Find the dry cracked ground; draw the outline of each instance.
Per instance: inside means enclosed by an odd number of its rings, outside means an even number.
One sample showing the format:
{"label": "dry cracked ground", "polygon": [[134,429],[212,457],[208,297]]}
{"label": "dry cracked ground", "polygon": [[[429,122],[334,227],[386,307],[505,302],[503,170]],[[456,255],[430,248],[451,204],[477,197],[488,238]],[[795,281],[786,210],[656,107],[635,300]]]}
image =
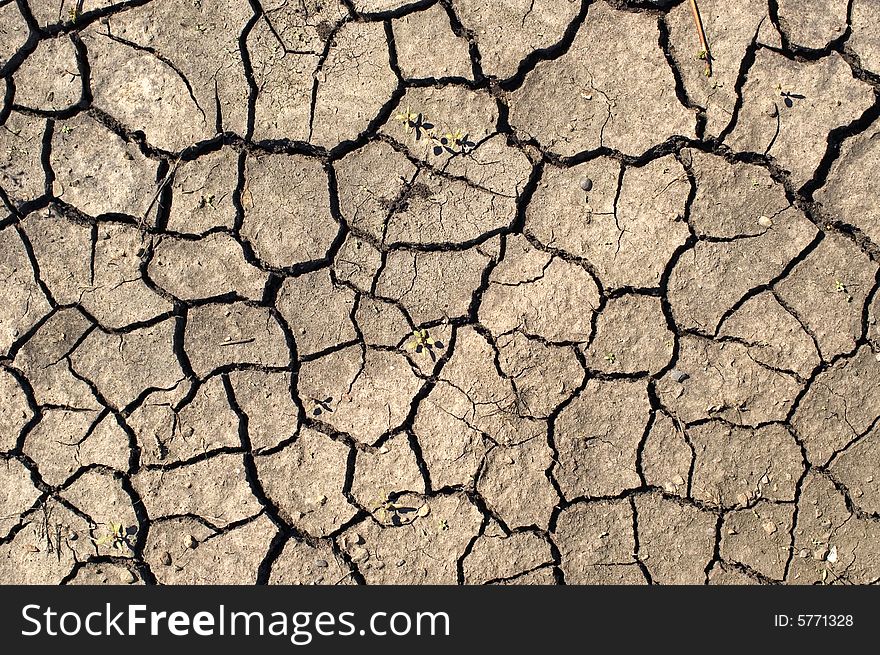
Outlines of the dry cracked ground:
{"label": "dry cracked ground", "polygon": [[566,584],[874,584],[880,580],[880,0],[700,0],[713,72],[707,77],[688,3],[605,0],[0,0],[0,581],[5,583]]}

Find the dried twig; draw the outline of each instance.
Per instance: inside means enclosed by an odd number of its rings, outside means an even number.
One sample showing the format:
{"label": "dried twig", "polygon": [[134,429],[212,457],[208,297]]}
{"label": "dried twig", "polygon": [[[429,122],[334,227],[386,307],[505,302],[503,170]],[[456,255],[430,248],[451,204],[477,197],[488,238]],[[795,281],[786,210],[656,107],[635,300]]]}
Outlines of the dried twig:
{"label": "dried twig", "polygon": [[236,345],[240,345],[254,342],[256,340],[253,338],[243,338],[243,339],[223,341],[218,344],[221,347],[231,346]]}
{"label": "dried twig", "polygon": [[712,73],[712,58],[706,37],[696,0],[689,0],[695,24],[697,29],[700,42],[702,48],[701,57],[705,59],[706,65],[705,73],[706,77],[711,77]]}
{"label": "dried twig", "polygon": [[160,196],[162,192],[171,180],[176,172],[181,160],[182,155],[179,155],[159,185],[152,199],[144,213],[143,220],[147,221],[150,213]]}

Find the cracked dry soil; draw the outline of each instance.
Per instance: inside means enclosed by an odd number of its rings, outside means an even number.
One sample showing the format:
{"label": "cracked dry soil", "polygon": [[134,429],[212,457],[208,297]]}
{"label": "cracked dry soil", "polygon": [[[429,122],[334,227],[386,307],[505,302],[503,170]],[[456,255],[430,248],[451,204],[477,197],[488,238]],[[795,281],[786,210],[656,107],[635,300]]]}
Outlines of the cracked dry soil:
{"label": "cracked dry soil", "polygon": [[688,3],[607,0],[0,0],[0,581],[7,583],[874,584],[880,580],[880,0],[699,0],[714,67],[706,78]]}

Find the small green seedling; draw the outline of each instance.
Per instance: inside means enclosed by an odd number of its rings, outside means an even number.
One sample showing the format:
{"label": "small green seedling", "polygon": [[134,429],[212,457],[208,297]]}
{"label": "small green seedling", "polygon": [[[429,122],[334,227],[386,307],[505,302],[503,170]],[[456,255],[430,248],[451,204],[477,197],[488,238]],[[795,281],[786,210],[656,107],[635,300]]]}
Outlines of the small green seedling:
{"label": "small green seedling", "polygon": [[376,513],[378,517],[382,522],[386,522],[401,507],[392,500],[392,495],[388,491],[383,489],[379,498],[373,502],[371,510]]}
{"label": "small green seedling", "polygon": [[417,142],[424,136],[430,136],[434,127],[425,117],[423,113],[414,113],[409,107],[405,112],[399,113],[396,117],[399,121],[403,122],[408,133],[413,134]]}
{"label": "small green seedling", "polygon": [[437,156],[441,155],[445,152],[453,155],[470,153],[477,145],[469,139],[469,135],[459,130],[451,131],[444,133],[435,132],[435,125],[427,119],[423,112],[414,112],[409,106],[406,111],[398,113],[395,118],[403,124],[407,132],[414,136],[416,141],[426,138],[433,142],[432,153]]}
{"label": "small green seedling", "polygon": [[426,350],[431,351],[431,349],[442,349],[444,346],[442,342],[436,340],[430,336],[428,330],[420,329],[414,332],[410,340],[406,345],[407,350],[414,351],[419,354]]}
{"label": "small green seedling", "polygon": [[445,519],[440,519],[438,523],[438,527],[440,531],[445,531],[449,529],[449,525],[447,520]]}
{"label": "small green seedling", "polygon": [[712,73],[709,61],[709,53],[705,50],[701,50],[697,55],[698,60],[706,62],[706,65],[704,69],[704,74],[707,78],[711,77]]}
{"label": "small green seedling", "polygon": [[412,122],[416,118],[417,114],[413,112],[409,106],[406,111],[398,113],[395,118],[399,121],[408,124]]}
{"label": "small green seedling", "polygon": [[806,99],[806,96],[796,93],[789,92],[784,90],[781,84],[777,84],[776,89],[777,91],[783,99],[784,105],[788,108],[792,108],[794,105],[794,100],[802,100]]}
{"label": "small green seedling", "polygon": [[373,503],[371,509],[381,523],[389,523],[396,526],[405,525],[411,523],[417,518],[427,516],[430,510],[427,505],[417,508],[398,503],[391,493],[383,490],[379,499]]}
{"label": "small green seedling", "polygon": [[707,78],[712,76],[712,58],[702,21],[699,9],[697,5],[697,0],[690,0],[690,4],[693,18],[698,34],[700,45],[702,49],[699,54],[699,59],[705,61],[705,67],[704,74]]}
{"label": "small green seedling", "polygon": [[198,204],[198,208],[202,209],[208,206],[212,208],[216,208],[214,202],[215,204],[215,195],[213,194],[206,195],[208,196],[202,195],[200,198]]}
{"label": "small green seedling", "polygon": [[315,405],[312,411],[314,416],[319,416],[325,412],[332,413],[333,411],[329,404],[333,402],[333,397],[328,396],[327,398],[323,399],[319,399],[311,398],[311,399]]}
{"label": "small green seedling", "polygon": [[616,355],[613,353],[608,352],[604,357],[605,361],[612,365],[616,363]]}
{"label": "small green seedling", "polygon": [[467,154],[475,148],[476,144],[470,140],[469,135],[458,130],[454,132],[448,132],[443,135],[432,135],[435,144],[433,148],[433,153],[438,156],[446,152],[453,155],[458,154]]}
{"label": "small green seedling", "polygon": [[99,546],[108,546],[115,550],[123,551],[127,547],[130,551],[132,548],[129,542],[129,538],[138,532],[135,526],[125,527],[123,523],[115,523],[111,521],[107,532],[97,539],[93,539],[94,543]]}

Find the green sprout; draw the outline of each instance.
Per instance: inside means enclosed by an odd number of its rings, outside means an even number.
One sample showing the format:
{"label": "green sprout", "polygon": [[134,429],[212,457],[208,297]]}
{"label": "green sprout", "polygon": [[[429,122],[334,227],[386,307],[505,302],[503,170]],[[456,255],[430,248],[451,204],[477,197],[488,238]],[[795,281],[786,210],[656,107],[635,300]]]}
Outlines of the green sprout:
{"label": "green sprout", "polygon": [[794,105],[794,100],[804,100],[805,96],[804,95],[784,90],[781,84],[777,84],[776,90],[783,99],[784,105],[788,108],[792,108]]}
{"label": "green sprout", "polygon": [[409,107],[404,111],[396,114],[395,118],[403,124],[408,134],[413,135],[416,141],[426,138],[433,142],[432,153],[438,156],[446,152],[452,155],[470,153],[477,145],[469,139],[469,135],[459,130],[449,131],[445,133],[435,132],[435,126],[423,112],[415,112]]}
{"label": "green sprout", "polygon": [[414,121],[417,115],[408,107],[405,112],[401,112],[396,115],[396,120],[400,121],[406,124],[407,126]]}
{"label": "green sprout", "polygon": [[330,405],[333,401],[332,397],[329,396],[324,399],[314,398],[310,398],[315,405],[312,412],[314,416],[319,416],[325,412],[332,413],[333,411]]}
{"label": "green sprout", "polygon": [[605,361],[612,365],[616,363],[616,355],[613,353],[609,352],[604,357]]}
{"label": "green sprout", "polygon": [[210,206],[211,208],[215,208],[215,194],[209,194],[208,196],[202,195],[199,200],[198,206],[200,209]]}
{"label": "green sprout", "polygon": [[706,62],[704,74],[707,78],[712,76],[712,59],[702,20],[699,9],[697,5],[697,0],[690,0],[690,4],[695,25],[697,30],[700,43],[702,49],[699,56],[700,59]]}
{"label": "green sprout", "polygon": [[427,502],[419,507],[415,507],[399,503],[387,490],[382,490],[380,497],[374,502],[370,508],[378,520],[382,523],[400,526],[410,524],[418,518],[423,518],[429,515],[430,509]]}
{"label": "green sprout", "polygon": [[433,346],[435,342],[433,338],[429,336],[428,330],[420,329],[414,332],[412,339],[408,342],[406,346],[408,350],[414,350],[419,353],[425,348],[429,348]]}
{"label": "green sprout", "polygon": [[406,112],[398,113],[396,119],[404,123],[404,126],[409,134],[414,135],[416,142],[426,135],[433,138],[432,133],[434,126],[432,123],[428,122],[423,113],[414,113],[411,108],[407,108]]}
{"label": "green sprout", "polygon": [[852,302],[853,298],[849,291],[848,287],[846,285],[843,281],[839,279],[835,281],[835,292],[840,293],[846,294],[846,300],[848,303]]}
{"label": "green sprout", "polygon": [[109,530],[103,535],[97,539],[92,539],[97,546],[108,546],[115,550],[121,551],[125,548],[131,550],[131,546],[129,542],[129,537],[135,534],[138,530],[133,526],[125,527],[123,523],[115,523],[111,521],[109,524]]}
{"label": "green sprout", "polygon": [[704,74],[707,78],[711,77],[712,73],[711,66],[709,60],[709,53],[705,50],[701,50],[696,57],[700,60],[706,62],[706,65],[704,70]]}
{"label": "green sprout", "polygon": [[430,336],[428,330],[424,329],[418,329],[412,335],[405,348],[410,351],[414,351],[419,354],[426,351],[434,358],[434,349],[440,350],[444,348],[444,344]]}
{"label": "green sprout", "polygon": [[472,151],[477,145],[469,139],[469,135],[464,133],[460,129],[453,132],[448,132],[442,135],[431,135],[435,144],[433,149],[434,155],[441,155],[444,151],[450,154],[466,154]]}
{"label": "green sprout", "polygon": [[382,490],[380,497],[372,503],[371,510],[376,514],[378,519],[383,523],[390,522],[394,522],[397,511],[402,508],[393,501],[390,493],[386,490]]}

